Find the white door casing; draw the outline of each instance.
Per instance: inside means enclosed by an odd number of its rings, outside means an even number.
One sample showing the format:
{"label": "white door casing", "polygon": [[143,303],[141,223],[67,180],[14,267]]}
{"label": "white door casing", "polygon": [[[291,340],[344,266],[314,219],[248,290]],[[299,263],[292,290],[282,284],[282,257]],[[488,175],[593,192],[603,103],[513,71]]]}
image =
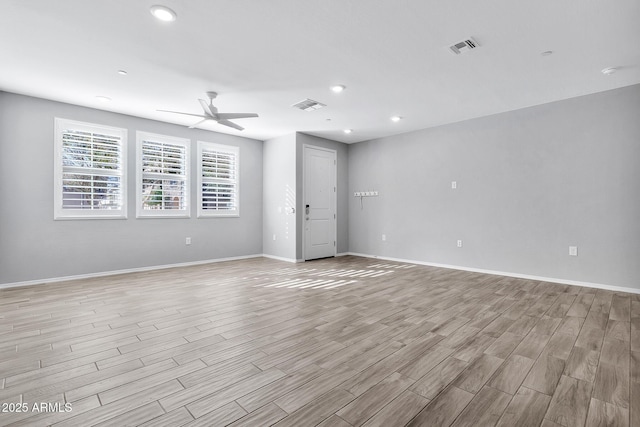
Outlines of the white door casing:
{"label": "white door casing", "polygon": [[304,250],[303,257],[308,260],[336,256],[336,183],[337,167],[336,163],[337,157],[336,151],[308,145],[304,145],[303,166],[304,181],[303,186],[303,198]]}

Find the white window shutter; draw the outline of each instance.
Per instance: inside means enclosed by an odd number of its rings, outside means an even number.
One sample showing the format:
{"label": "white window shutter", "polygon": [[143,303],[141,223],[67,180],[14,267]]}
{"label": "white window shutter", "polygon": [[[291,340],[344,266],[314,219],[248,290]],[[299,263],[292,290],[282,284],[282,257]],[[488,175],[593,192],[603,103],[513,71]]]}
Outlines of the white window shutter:
{"label": "white window shutter", "polygon": [[125,180],[126,130],[56,118],[55,122],[56,134],[55,140],[56,144],[55,185],[55,198],[54,219],[103,218],[126,218],[126,184]]}
{"label": "white window shutter", "polygon": [[189,148],[190,143],[189,139],[176,138],[142,132],[137,132],[137,163],[138,167],[137,194],[137,217],[189,217],[189,193],[188,170]]}
{"label": "white window shutter", "polygon": [[217,216],[239,216],[239,148],[235,147],[199,141],[198,146],[198,217]]}

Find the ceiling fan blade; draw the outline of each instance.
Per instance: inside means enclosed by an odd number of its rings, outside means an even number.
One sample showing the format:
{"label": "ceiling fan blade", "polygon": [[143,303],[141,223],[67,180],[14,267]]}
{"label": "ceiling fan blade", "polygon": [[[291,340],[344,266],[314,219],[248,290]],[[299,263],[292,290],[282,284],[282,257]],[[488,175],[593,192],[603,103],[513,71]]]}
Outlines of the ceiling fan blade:
{"label": "ceiling fan blade", "polygon": [[208,115],[210,114],[209,106],[206,101],[202,99],[198,99],[199,102],[205,114]]}
{"label": "ceiling fan blade", "polygon": [[217,117],[222,120],[230,119],[234,119],[251,118],[259,117],[258,114],[254,113],[217,113]]}
{"label": "ceiling fan blade", "polygon": [[222,125],[223,125],[234,128],[238,130],[242,131],[244,128],[228,120],[218,120],[217,122]]}
{"label": "ceiling fan blade", "polygon": [[217,108],[211,104],[207,104],[205,100],[199,99],[198,100],[204,112],[207,116],[210,116],[215,119],[217,116]]}
{"label": "ceiling fan blade", "polygon": [[204,119],[188,127],[190,128],[188,129],[192,129],[209,120],[212,120],[209,118],[204,118]]}
{"label": "ceiling fan blade", "polygon": [[205,118],[209,118],[206,116],[198,114],[194,114],[181,112],[166,110],[157,110],[155,111],[161,112],[165,112],[179,114],[191,116]]}

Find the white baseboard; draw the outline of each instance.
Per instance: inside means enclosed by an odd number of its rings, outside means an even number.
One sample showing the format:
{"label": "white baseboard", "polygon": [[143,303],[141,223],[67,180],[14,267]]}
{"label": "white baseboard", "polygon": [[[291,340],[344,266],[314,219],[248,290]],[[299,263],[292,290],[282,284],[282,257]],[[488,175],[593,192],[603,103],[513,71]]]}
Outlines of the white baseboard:
{"label": "white baseboard", "polygon": [[272,255],[266,254],[262,254],[262,257],[286,262],[295,263],[301,262],[304,260],[298,260],[293,258],[289,258]]}
{"label": "white baseboard", "polygon": [[48,283],[53,283],[73,280],[84,279],[131,273],[165,269],[179,267],[183,267],[222,262],[262,257],[263,253],[243,256],[229,257],[189,262],[134,268],[128,269],[107,271],[94,273],[67,276],[34,280],[18,282],[0,284],[0,289],[36,285]]}
{"label": "white baseboard", "polygon": [[469,267],[412,260],[350,252],[348,252],[343,255],[350,255],[362,257],[416,264],[451,269],[474,272],[502,276],[519,278],[577,286],[601,289],[610,291],[640,294],[640,289],[635,288],[615,286],[603,284],[562,279],[539,276],[524,274],[474,268]]}
{"label": "white baseboard", "polygon": [[[229,261],[263,257],[291,263],[305,262],[300,260],[264,254],[254,254],[250,255],[213,259],[181,263],[134,268],[60,277],[18,282],[0,284],[0,289],[4,289],[18,287],[60,282],[74,280],[101,277],[122,274],[191,266]],[[399,262],[466,271],[495,275],[571,285],[621,292],[640,294],[640,289],[635,288],[615,286],[603,284],[570,280],[523,274],[482,269],[453,265],[397,258],[350,252],[336,254],[336,256],[344,256],[348,255]]]}
{"label": "white baseboard", "polygon": [[[266,254],[262,254],[263,257],[292,263],[300,263],[305,262],[305,259],[296,259],[277,256]],[[351,254],[346,252],[344,253],[336,253],[335,257],[346,256],[344,255],[349,255]]]}

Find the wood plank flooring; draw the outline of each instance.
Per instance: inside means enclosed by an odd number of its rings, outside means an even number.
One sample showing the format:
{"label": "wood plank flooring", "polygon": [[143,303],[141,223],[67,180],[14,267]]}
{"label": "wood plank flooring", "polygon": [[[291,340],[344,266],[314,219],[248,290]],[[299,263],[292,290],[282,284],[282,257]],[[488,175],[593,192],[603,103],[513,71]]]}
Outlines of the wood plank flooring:
{"label": "wood plank flooring", "polygon": [[0,290],[0,426],[126,426],[406,426],[640,426],[640,295],[347,256],[296,264],[261,258]]}

